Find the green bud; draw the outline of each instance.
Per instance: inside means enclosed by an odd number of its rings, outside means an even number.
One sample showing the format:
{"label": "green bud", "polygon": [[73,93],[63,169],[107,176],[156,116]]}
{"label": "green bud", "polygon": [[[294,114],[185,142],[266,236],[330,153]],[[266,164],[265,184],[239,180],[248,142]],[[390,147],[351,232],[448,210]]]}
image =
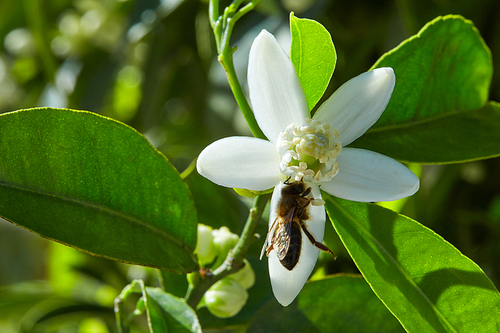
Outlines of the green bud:
{"label": "green bud", "polygon": [[245,289],[249,289],[250,288],[254,285],[255,281],[255,273],[250,264],[245,258],[243,261],[245,265],[242,269],[235,273],[230,275],[230,277],[242,285]]}
{"label": "green bud", "polygon": [[198,224],[197,233],[197,242],[196,247],[194,252],[197,254],[200,265],[203,266],[207,264],[212,263],[215,258],[216,254],[214,250],[213,241],[214,238],[212,234],[212,228],[208,226],[202,224]]}
{"label": "green bud", "polygon": [[231,249],[233,249],[237,242],[238,242],[239,236],[230,232],[230,230],[224,226],[219,229],[212,230],[213,240],[213,246],[216,254],[219,258],[224,259],[227,255]]}
{"label": "green bud", "polygon": [[221,318],[228,318],[237,314],[247,302],[248,297],[248,293],[241,285],[241,284],[229,277],[216,282],[204,295],[205,304],[210,312],[214,315]]}

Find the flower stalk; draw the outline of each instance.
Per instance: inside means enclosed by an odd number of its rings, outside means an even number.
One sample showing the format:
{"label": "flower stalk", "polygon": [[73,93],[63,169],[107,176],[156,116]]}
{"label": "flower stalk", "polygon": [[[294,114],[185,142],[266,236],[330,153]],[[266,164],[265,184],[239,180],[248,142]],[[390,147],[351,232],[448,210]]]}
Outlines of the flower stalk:
{"label": "flower stalk", "polygon": [[225,8],[223,15],[219,16],[219,0],[209,0],[209,19],[214,33],[218,54],[218,60],[224,69],[230,86],[237,103],[241,110],[245,118],[252,133],[255,137],[264,139],[266,138],[257,123],[255,117],[238,80],[234,66],[233,59],[233,54],[237,48],[230,45],[230,39],[235,23],[244,15],[253,9],[261,0],[253,0],[238,10],[243,0],[234,0],[229,6]]}

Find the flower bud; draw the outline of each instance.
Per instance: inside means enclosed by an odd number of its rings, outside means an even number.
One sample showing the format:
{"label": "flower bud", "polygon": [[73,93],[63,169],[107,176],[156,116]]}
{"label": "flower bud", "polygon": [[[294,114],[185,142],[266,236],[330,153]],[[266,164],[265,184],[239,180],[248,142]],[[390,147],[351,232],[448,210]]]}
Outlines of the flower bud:
{"label": "flower bud", "polygon": [[205,304],[210,312],[214,315],[221,318],[228,318],[237,314],[247,302],[248,294],[241,284],[229,277],[227,277],[215,283],[204,295]]}
{"label": "flower bud", "polygon": [[230,232],[230,230],[224,226],[219,229],[212,230],[213,240],[213,244],[216,255],[220,258],[224,259],[227,255],[231,249],[233,249],[237,242],[238,242],[239,236]]}
{"label": "flower bud", "polygon": [[250,264],[245,258],[243,261],[245,265],[244,266],[244,267],[229,277],[241,284],[245,289],[249,289],[250,288],[254,285],[255,281],[255,273]]}
{"label": "flower bud", "polygon": [[202,224],[198,224],[197,233],[197,242],[196,247],[194,252],[197,254],[200,265],[203,266],[212,262],[215,258],[216,254],[214,250],[213,241],[214,238],[212,234],[212,228],[208,226]]}

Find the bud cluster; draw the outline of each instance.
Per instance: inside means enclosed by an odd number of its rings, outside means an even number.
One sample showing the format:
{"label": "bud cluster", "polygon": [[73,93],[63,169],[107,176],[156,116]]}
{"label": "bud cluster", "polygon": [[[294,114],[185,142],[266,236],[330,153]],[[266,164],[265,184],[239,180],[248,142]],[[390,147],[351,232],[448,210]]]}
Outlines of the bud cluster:
{"label": "bud cluster", "polygon": [[[244,266],[241,270],[222,279],[209,288],[199,306],[206,306],[211,313],[217,317],[226,318],[231,317],[237,314],[247,302],[248,296],[247,289],[251,288],[255,282],[255,274],[249,262],[244,258]],[[235,246],[239,239],[238,235],[231,233],[227,227],[222,227],[219,229],[213,229],[207,225],[198,224],[198,240],[195,252],[197,255],[200,266],[205,267],[210,266],[211,269],[215,269],[221,265],[229,253]],[[188,280],[191,284],[194,283],[193,276],[188,275]]]}

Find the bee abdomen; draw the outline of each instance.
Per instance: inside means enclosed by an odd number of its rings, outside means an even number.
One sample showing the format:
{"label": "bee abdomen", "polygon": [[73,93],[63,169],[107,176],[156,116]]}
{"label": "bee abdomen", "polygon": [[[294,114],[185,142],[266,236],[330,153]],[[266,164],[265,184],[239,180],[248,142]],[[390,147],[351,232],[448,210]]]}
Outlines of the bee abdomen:
{"label": "bee abdomen", "polygon": [[300,256],[302,240],[301,233],[301,228],[299,223],[292,222],[290,240],[290,244],[287,253],[284,258],[280,261],[283,266],[289,270],[291,270],[295,267],[298,262]]}

